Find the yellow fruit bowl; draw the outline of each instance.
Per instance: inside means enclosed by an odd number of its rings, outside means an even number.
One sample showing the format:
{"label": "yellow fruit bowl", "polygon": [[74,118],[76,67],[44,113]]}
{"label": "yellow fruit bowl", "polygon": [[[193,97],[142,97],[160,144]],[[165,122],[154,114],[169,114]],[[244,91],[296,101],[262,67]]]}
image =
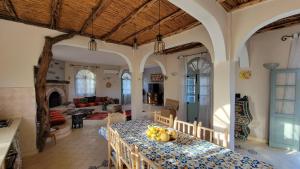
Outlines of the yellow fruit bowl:
{"label": "yellow fruit bowl", "polygon": [[146,132],[146,134],[149,139],[161,142],[167,142],[176,140],[177,136],[177,132],[174,130],[162,127],[154,126],[148,126],[148,128]]}

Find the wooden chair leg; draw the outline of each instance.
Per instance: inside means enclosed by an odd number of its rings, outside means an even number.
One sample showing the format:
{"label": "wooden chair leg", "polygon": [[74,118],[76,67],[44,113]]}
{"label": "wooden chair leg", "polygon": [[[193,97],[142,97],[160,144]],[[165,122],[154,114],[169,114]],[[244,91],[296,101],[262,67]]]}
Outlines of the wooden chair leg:
{"label": "wooden chair leg", "polygon": [[109,143],[108,146],[108,168],[111,169],[112,167],[111,154],[111,149]]}

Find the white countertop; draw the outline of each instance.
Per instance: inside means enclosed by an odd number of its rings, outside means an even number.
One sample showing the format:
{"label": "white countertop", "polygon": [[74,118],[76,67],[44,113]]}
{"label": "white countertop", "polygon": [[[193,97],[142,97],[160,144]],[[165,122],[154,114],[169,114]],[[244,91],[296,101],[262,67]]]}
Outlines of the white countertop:
{"label": "white countertop", "polygon": [[1,128],[0,129],[0,166],[2,165],[6,155],[12,142],[16,132],[17,131],[21,121],[21,118],[14,118],[16,119],[11,119],[13,120],[9,127]]}

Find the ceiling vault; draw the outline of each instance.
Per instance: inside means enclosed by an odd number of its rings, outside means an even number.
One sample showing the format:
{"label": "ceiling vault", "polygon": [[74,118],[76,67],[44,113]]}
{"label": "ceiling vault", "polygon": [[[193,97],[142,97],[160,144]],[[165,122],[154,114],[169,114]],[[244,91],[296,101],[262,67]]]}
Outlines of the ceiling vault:
{"label": "ceiling vault", "polygon": [[13,4],[12,4],[11,0],[4,0],[3,2],[6,9],[11,16],[16,17],[17,20],[18,17]]}
{"label": "ceiling vault", "polygon": [[149,0],[145,2],[140,6],[133,11],[126,17],[114,27],[113,27],[111,31],[101,37],[101,39],[106,40],[114,33],[118,31],[121,28],[126,25],[129,21],[133,20],[136,16],[148,8],[149,8],[158,0]]}
{"label": "ceiling vault", "polygon": [[105,8],[109,6],[109,4],[113,1],[111,0],[100,0],[98,4],[93,8],[89,16],[85,21],[82,27],[81,26],[80,34],[84,33],[87,28],[91,23],[93,19],[94,19],[98,16],[101,15],[102,12],[104,12]]}
{"label": "ceiling vault", "polygon": [[51,13],[50,29],[56,29],[57,26],[60,18],[60,15],[62,7],[63,0],[52,0]]}

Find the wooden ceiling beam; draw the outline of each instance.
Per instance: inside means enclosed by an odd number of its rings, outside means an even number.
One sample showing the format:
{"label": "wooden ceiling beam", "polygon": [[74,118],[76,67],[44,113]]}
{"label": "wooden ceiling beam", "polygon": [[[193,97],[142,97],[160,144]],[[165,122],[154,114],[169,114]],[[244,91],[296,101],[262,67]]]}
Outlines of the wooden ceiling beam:
{"label": "wooden ceiling beam", "polygon": [[58,25],[58,23],[60,19],[60,15],[62,7],[63,0],[52,0],[51,13],[50,29],[56,29],[56,28]]}
{"label": "wooden ceiling beam", "polygon": [[191,49],[201,47],[203,46],[203,44],[196,42],[193,42],[189,43],[177,46],[170,48],[164,50],[164,54],[171,54],[175,53],[180,52]]}
{"label": "wooden ceiling beam", "polygon": [[[45,28],[49,28],[50,25],[48,24],[44,24],[36,22],[29,21],[20,19],[15,20],[17,19],[14,17],[1,14],[0,15],[0,19],[8,20],[11,21],[15,21],[21,23],[30,25],[37,26]],[[71,33],[82,36],[90,37],[91,35],[92,34],[84,33],[76,32],[76,31],[68,29],[64,29],[56,27],[56,29],[55,30],[66,33]],[[105,42],[114,43],[120,45],[131,46],[130,44],[122,43],[121,43],[117,41],[112,40],[108,40]],[[95,36],[96,39],[102,40],[99,36]]]}
{"label": "wooden ceiling beam", "polygon": [[233,11],[238,10],[244,8],[257,4],[263,1],[267,1],[265,0],[251,0],[251,1],[244,3],[241,4],[237,6],[230,10]]}
{"label": "wooden ceiling beam", "polygon": [[169,15],[163,18],[159,21],[158,21],[153,24],[148,26],[137,32],[135,32],[131,34],[125,38],[120,41],[122,43],[129,39],[129,38],[137,36],[142,33],[153,29],[154,27],[164,23],[179,16],[184,14],[185,12],[183,10],[179,9]]}
{"label": "wooden ceiling beam", "polygon": [[257,33],[261,33],[277,29],[279,29],[287,27],[298,24],[300,24],[300,19],[295,19],[297,20],[292,20],[287,22],[279,23],[281,24],[276,24],[264,27],[256,32]]}
{"label": "wooden ceiling beam", "polygon": [[93,8],[89,16],[85,21],[82,27],[81,28],[80,32],[81,34],[84,33],[87,28],[97,16],[101,15],[102,11],[103,13],[104,11],[109,5],[112,1],[113,0],[99,0],[98,4]]}
{"label": "wooden ceiling beam", "polygon": [[4,0],[3,2],[6,9],[10,15],[11,16],[16,18],[17,20],[18,18],[18,16],[15,9],[13,4],[12,4],[11,0]]}
{"label": "wooden ceiling beam", "polygon": [[[176,34],[177,34],[186,30],[192,29],[193,28],[199,25],[201,25],[201,23],[197,21],[194,22],[183,27],[175,31],[168,33],[162,36],[165,38]],[[156,38],[148,40],[147,40],[143,42],[141,42],[141,46],[143,44],[149,43],[155,41]]]}
{"label": "wooden ceiling beam", "polygon": [[129,15],[119,22],[116,26],[111,29],[111,31],[102,36],[103,41],[104,40],[107,40],[110,36],[116,32],[121,28],[123,27],[137,16],[142,12],[147,9],[151,7],[157,0],[148,0],[145,2],[137,8],[130,13]]}

